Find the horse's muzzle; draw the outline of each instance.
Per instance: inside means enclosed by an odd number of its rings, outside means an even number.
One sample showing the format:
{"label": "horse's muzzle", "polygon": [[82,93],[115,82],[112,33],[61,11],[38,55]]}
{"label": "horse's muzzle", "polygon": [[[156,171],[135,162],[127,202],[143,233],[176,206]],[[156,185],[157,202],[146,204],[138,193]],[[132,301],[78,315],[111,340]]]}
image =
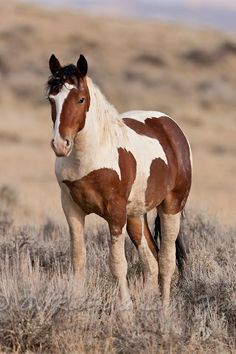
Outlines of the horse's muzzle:
{"label": "horse's muzzle", "polygon": [[60,138],[58,139],[52,139],[51,142],[51,146],[57,157],[62,157],[69,156],[70,152],[71,152],[73,143],[72,142],[70,139],[66,139]]}

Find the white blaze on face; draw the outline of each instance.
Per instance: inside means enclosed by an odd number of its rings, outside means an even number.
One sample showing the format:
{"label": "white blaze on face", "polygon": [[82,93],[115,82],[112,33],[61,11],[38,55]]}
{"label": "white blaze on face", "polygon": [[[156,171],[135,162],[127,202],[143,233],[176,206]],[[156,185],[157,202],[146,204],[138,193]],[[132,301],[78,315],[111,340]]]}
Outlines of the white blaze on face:
{"label": "white blaze on face", "polygon": [[61,135],[60,137],[59,129],[61,118],[61,114],[63,106],[64,103],[70,92],[75,86],[67,83],[65,84],[64,84],[60,92],[56,95],[50,95],[49,97],[54,100],[56,108],[56,119],[54,124],[54,128],[53,137],[55,144],[59,143],[62,139]]}

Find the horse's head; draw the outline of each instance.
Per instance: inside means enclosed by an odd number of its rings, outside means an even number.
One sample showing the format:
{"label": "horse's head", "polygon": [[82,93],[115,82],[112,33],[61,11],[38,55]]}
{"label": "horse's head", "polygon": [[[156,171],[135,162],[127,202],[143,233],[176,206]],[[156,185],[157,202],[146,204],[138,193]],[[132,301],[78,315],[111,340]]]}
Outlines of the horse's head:
{"label": "horse's head", "polygon": [[51,143],[52,148],[57,156],[68,156],[72,149],[75,136],[85,126],[86,113],[89,109],[90,101],[90,97],[86,79],[87,69],[88,69],[87,62],[84,56],[81,54],[76,66],[72,64],[62,67],[58,59],[53,54],[49,61],[49,66],[52,74],[48,81],[48,98],[51,105],[51,112],[54,128],[53,137]]}

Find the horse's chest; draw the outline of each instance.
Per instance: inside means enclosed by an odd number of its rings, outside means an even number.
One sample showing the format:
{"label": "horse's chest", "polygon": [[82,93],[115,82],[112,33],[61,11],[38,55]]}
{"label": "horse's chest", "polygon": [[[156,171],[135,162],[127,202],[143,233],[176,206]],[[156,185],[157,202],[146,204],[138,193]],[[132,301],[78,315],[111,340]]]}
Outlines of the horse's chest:
{"label": "horse's chest", "polygon": [[72,198],[80,207],[86,214],[95,213],[103,217],[108,221],[116,215],[119,219],[120,216],[125,217],[125,200],[124,195],[122,192],[122,187],[121,182],[118,175],[114,170],[106,168],[101,169],[92,171],[89,174],[78,180],[72,181],[67,180],[63,182],[66,184],[70,191]]}
{"label": "horse's chest", "polygon": [[103,148],[99,150],[94,149],[85,153],[81,154],[77,160],[74,156],[64,159],[57,158],[55,168],[56,174],[59,184],[64,180],[68,180],[72,181],[79,180],[85,177],[94,171],[99,170],[103,168],[110,169],[116,172],[120,178],[120,171],[118,159],[118,153],[117,149]]}
{"label": "horse's chest", "polygon": [[55,162],[55,173],[59,184],[61,185],[61,183],[65,180],[70,180],[70,181],[79,179],[79,167],[80,163],[77,160],[69,158],[57,158]]}

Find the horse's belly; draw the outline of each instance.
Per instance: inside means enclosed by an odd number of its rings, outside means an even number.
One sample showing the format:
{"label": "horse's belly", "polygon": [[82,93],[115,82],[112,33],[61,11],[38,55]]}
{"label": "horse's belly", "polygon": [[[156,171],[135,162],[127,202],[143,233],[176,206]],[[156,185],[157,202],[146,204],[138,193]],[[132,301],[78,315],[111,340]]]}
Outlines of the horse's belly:
{"label": "horse's belly", "polygon": [[139,216],[145,214],[147,212],[147,208],[144,201],[139,198],[137,198],[130,201],[128,201],[127,208],[127,215],[130,216]]}
{"label": "horse's belly", "polygon": [[146,187],[145,189],[141,188],[137,191],[136,187],[130,194],[127,205],[127,215],[130,216],[140,216],[160,205],[165,198],[168,191],[168,190],[169,189],[165,188],[164,183],[160,186],[160,185],[157,187],[161,187],[159,193],[155,193],[152,198],[147,198]]}

